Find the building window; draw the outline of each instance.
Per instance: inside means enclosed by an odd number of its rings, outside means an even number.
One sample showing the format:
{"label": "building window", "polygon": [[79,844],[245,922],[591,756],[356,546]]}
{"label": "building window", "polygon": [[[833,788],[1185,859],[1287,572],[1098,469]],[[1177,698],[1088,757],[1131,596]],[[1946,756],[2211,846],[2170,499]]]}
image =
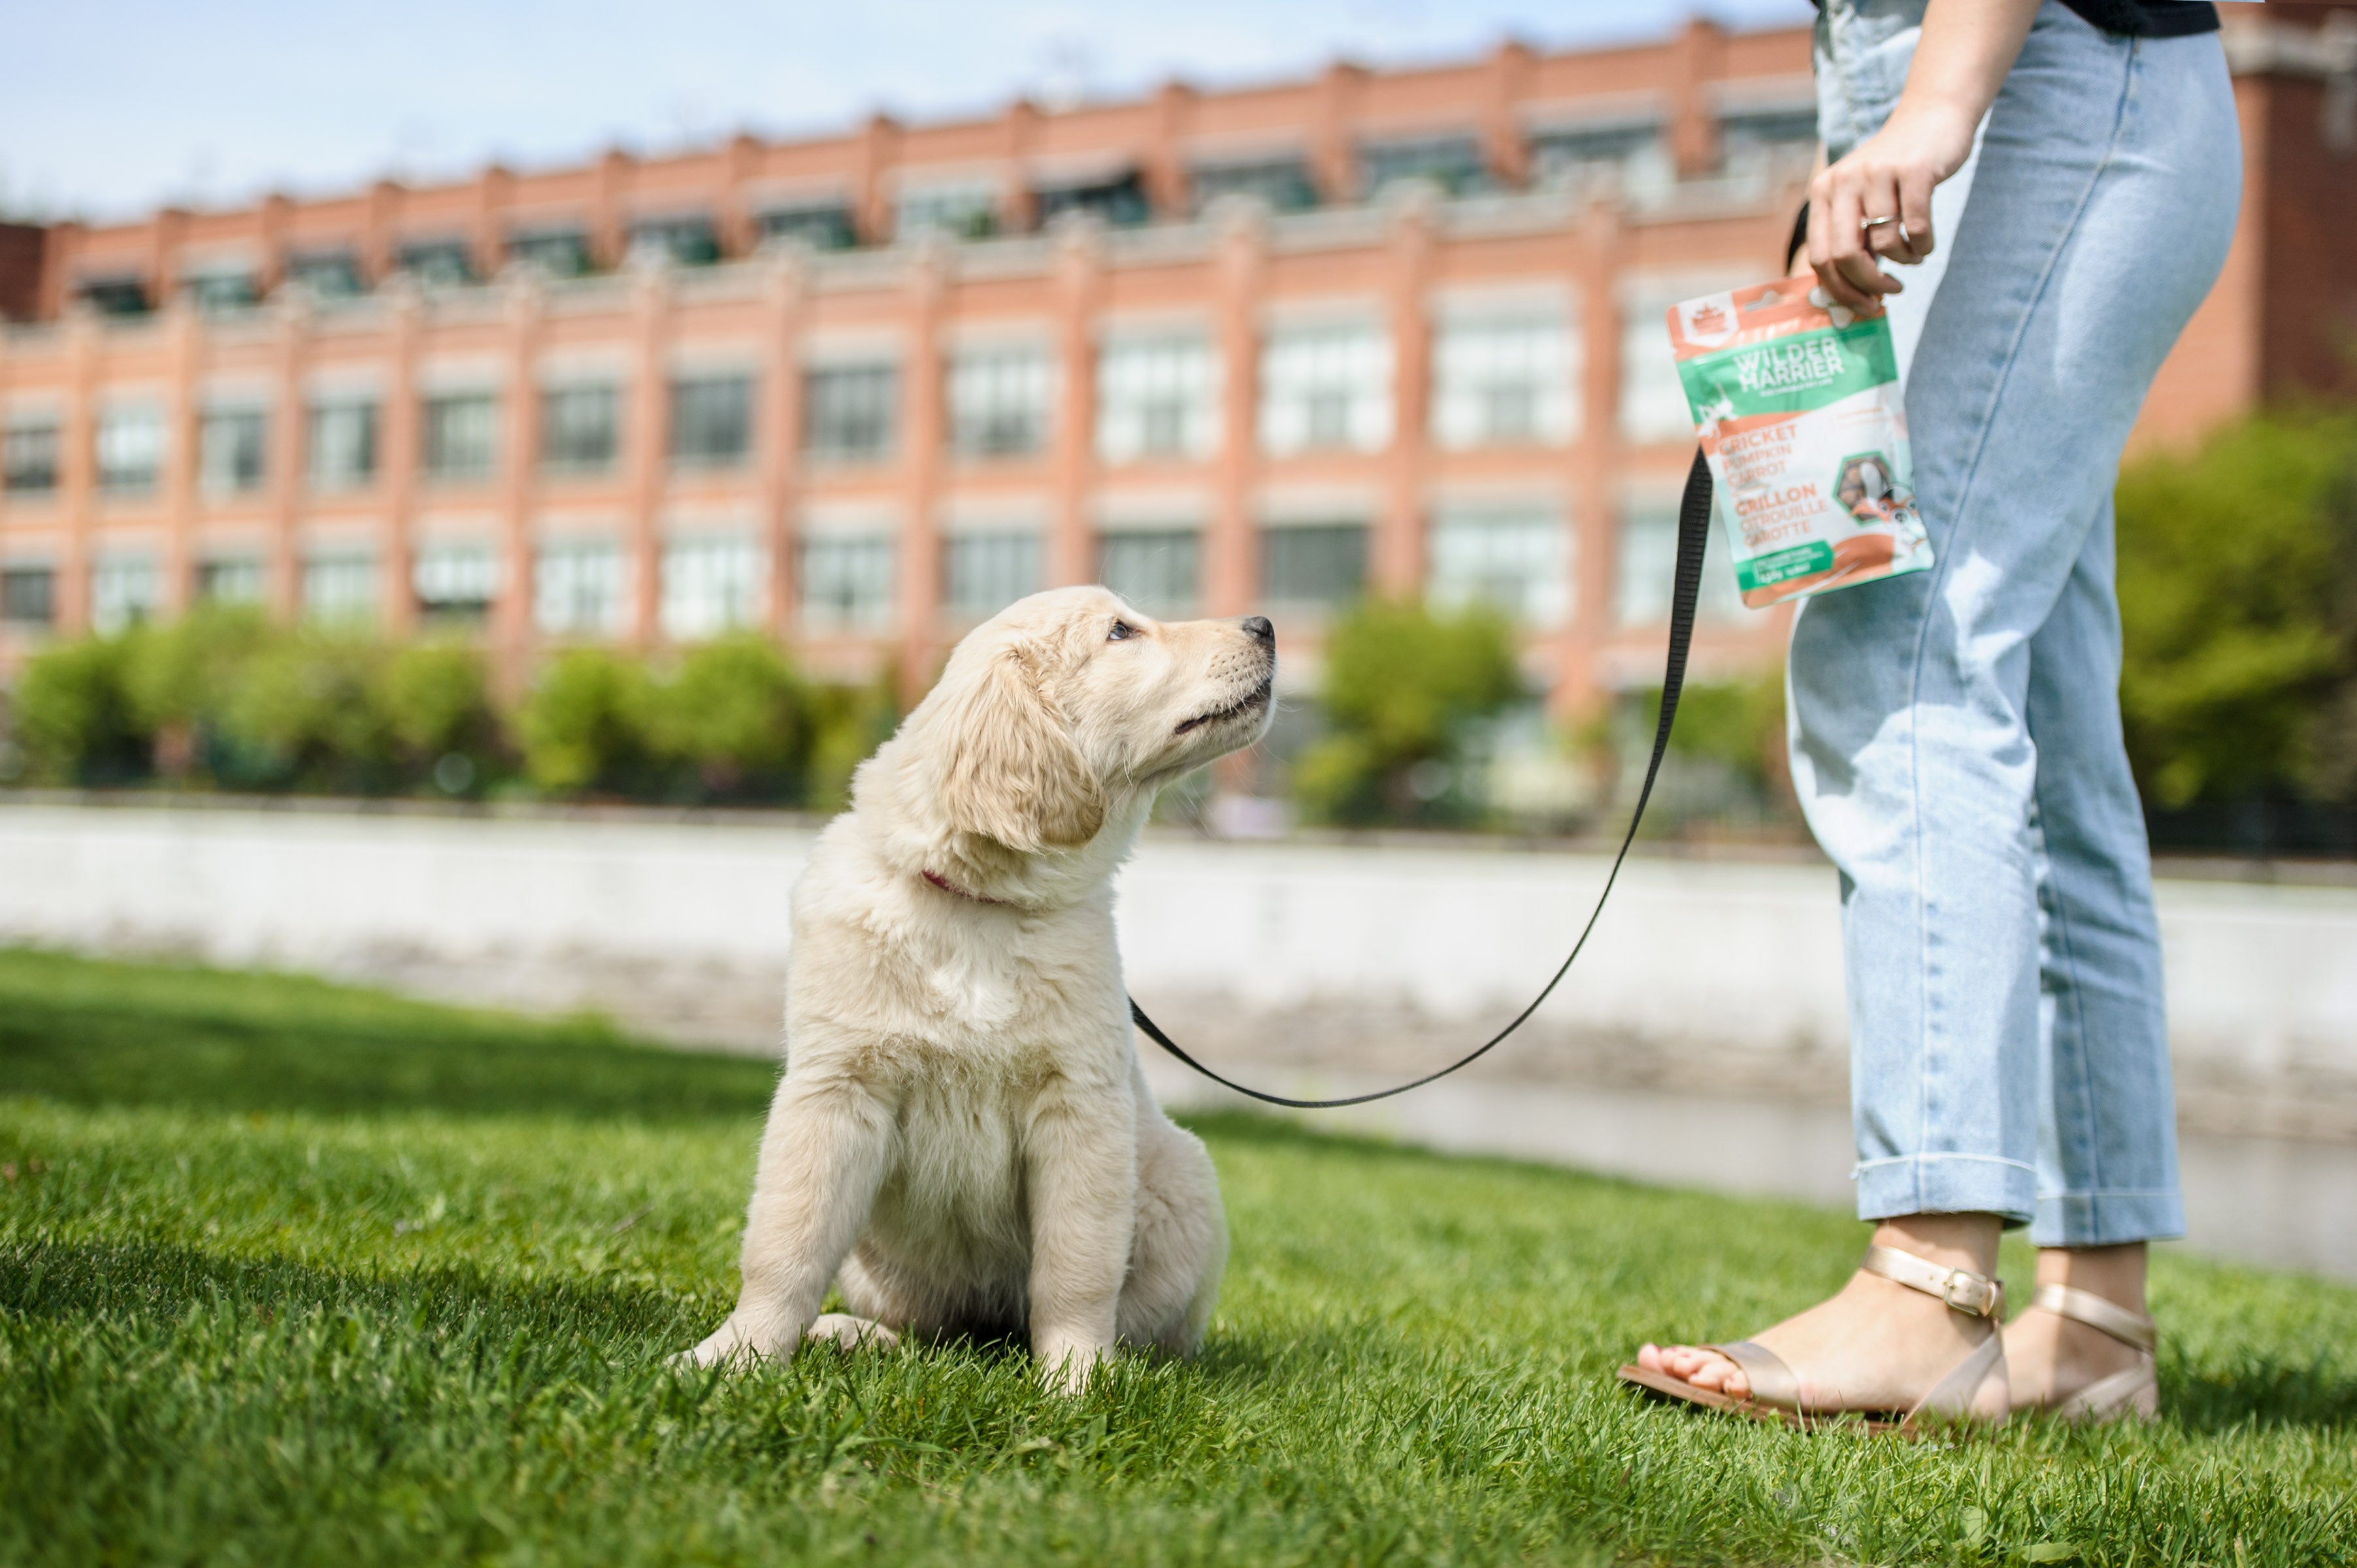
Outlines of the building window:
{"label": "building window", "polygon": [[401,245],[396,252],[396,267],[428,287],[459,286],[477,281],[471,247],[466,241],[454,239],[414,242]]}
{"label": "building window", "polygon": [[751,450],[753,380],[741,374],[675,380],[670,387],[670,459],[682,467],[721,467],[745,463]]}
{"label": "building window", "polygon": [[1387,446],[1393,433],[1393,352],[1388,337],[1372,326],[1334,325],[1275,329],[1265,341],[1261,362],[1260,437],[1265,451],[1280,456],[1309,451],[1345,449],[1372,452]]}
{"label": "building window", "polygon": [[428,543],[419,550],[413,563],[412,584],[423,622],[430,628],[466,628],[484,625],[498,594],[501,575],[497,553],[487,543]]}
{"label": "building window", "polygon": [[722,252],[716,228],[709,218],[701,215],[640,221],[631,226],[629,236],[629,252],[633,259],[658,261],[678,266],[705,266],[719,262]]}
{"label": "building window", "polygon": [[199,602],[215,605],[256,605],[264,598],[264,564],[254,557],[221,557],[200,561],[196,572],[196,594]]}
{"label": "building window", "polygon": [[619,546],[608,541],[568,540],[547,542],[540,548],[534,568],[534,619],[539,631],[554,636],[617,637],[625,629],[629,609],[629,572],[627,560]]}
{"label": "building window", "polygon": [[963,183],[906,188],[898,193],[895,205],[895,236],[904,241],[927,232],[939,232],[952,238],[970,239],[987,237],[997,230],[997,188],[987,184]]}
{"label": "building window", "polygon": [[1040,561],[1039,537],[1032,531],[963,534],[949,538],[944,544],[945,604],[957,617],[983,619],[1038,590]]}
{"label": "building window", "polygon": [[1364,591],[1369,531],[1363,523],[1339,522],[1266,527],[1261,536],[1261,597],[1264,603],[1317,608],[1339,608],[1357,600]]}
{"label": "building window", "polygon": [[821,251],[846,249],[856,245],[857,236],[850,209],[838,202],[772,209],[762,213],[759,220],[762,239],[801,242]]}
{"label": "building window", "polygon": [[1037,220],[1043,228],[1063,214],[1076,212],[1090,214],[1110,225],[1125,226],[1145,223],[1153,216],[1140,174],[1133,168],[1109,179],[1074,185],[1037,188],[1033,193]]}
{"label": "building window", "polygon": [[[1679,527],[1678,504],[1673,498],[1657,501],[1631,502],[1622,510],[1616,565],[1615,618],[1624,627],[1666,625],[1672,605]],[[1727,547],[1714,519],[1697,606],[1698,620],[1731,621],[1745,614]]]}
{"label": "building window", "polygon": [[262,489],[266,478],[266,412],[256,408],[218,408],[205,411],[199,422],[199,479],[204,492],[216,496],[247,493]]}
{"label": "building window", "polygon": [[183,292],[199,311],[210,315],[232,312],[251,307],[259,301],[261,293],[257,275],[248,269],[196,274],[183,279]]}
{"label": "building window", "polygon": [[1444,325],[1436,334],[1431,420],[1434,438],[1442,446],[1459,449],[1492,445],[1566,443],[1577,429],[1577,408],[1571,335],[1560,315],[1540,314],[1455,321]]}
{"label": "building window", "polygon": [[549,388],[542,393],[540,435],[543,467],[552,472],[589,473],[610,469],[618,456],[620,410],[619,388],[608,385]]}
{"label": "building window", "polygon": [[379,565],[374,554],[359,551],[324,552],[305,557],[301,568],[300,591],[302,611],[307,618],[323,622],[357,622],[373,619],[379,611]]}
{"label": "building window", "polygon": [[707,639],[735,628],[756,626],[760,623],[765,602],[766,554],[755,539],[741,536],[673,540],[664,545],[662,560],[660,622],[665,635],[677,642]]}
{"label": "building window", "polygon": [[77,283],[75,289],[76,297],[102,316],[119,317],[145,315],[152,309],[152,304],[145,280],[136,274],[109,274],[85,278]]}
{"label": "building window", "polygon": [[1210,344],[1198,336],[1124,338],[1106,345],[1098,364],[1096,437],[1100,456],[1110,463],[1147,458],[1202,458],[1210,456],[1216,446],[1216,374]]}
{"label": "building window", "polygon": [[1542,188],[1579,193],[1616,180],[1623,190],[1642,195],[1674,183],[1675,170],[1659,123],[1652,121],[1561,128],[1537,133],[1529,143],[1532,182]]}
{"label": "building window", "polygon": [[1200,532],[1192,528],[1109,532],[1099,537],[1098,580],[1135,607],[1158,618],[1178,617],[1192,611],[1200,600]]}
{"label": "building window", "polygon": [[1804,175],[1814,159],[1819,134],[1816,106],[1812,102],[1727,113],[1719,119],[1720,150],[1725,171],[1731,176],[1773,176],[1783,173]]}
{"label": "building window", "polygon": [[100,488],[108,492],[125,496],[151,492],[159,481],[164,456],[165,424],[161,410],[151,405],[108,409],[100,415],[97,432],[97,454]]}
{"label": "building window", "polygon": [[91,568],[90,619],[92,629],[101,635],[112,635],[145,621],[155,614],[160,602],[160,574],[154,556],[142,553],[102,556]]}
{"label": "building window", "polygon": [[1449,608],[1477,602],[1491,605],[1523,625],[1540,628],[1556,628],[1570,620],[1573,601],[1570,576],[1571,536],[1565,520],[1549,507],[1489,507],[1446,510],[1433,520],[1428,541],[1430,558],[1429,592],[1435,602]]}
{"label": "building window", "polygon": [[800,558],[800,619],[807,631],[883,632],[893,625],[895,597],[895,544],[891,536],[880,534],[809,536],[802,544]]}
{"label": "building window", "polygon": [[1035,349],[975,350],[956,355],[948,375],[952,446],[961,455],[985,456],[1037,453],[1046,443],[1051,395],[1051,369],[1047,356]]}
{"label": "building window", "polygon": [[511,259],[540,268],[553,277],[567,278],[584,275],[593,270],[594,261],[588,233],[574,227],[517,231],[509,238],[508,253]]}
{"label": "building window", "polygon": [[355,255],[344,250],[295,253],[287,262],[285,274],[287,283],[299,285],[320,299],[348,298],[363,293],[365,285]]}
{"label": "building window", "polygon": [[313,488],[324,491],[348,490],[365,487],[373,481],[377,467],[378,404],[371,399],[317,403],[309,412],[309,471]]}
{"label": "building window", "polygon": [[1308,162],[1296,156],[1264,160],[1197,164],[1189,171],[1194,207],[1199,212],[1224,196],[1239,196],[1258,199],[1278,213],[1306,209],[1318,205],[1318,191]]}
{"label": "building window", "polygon": [[1619,421],[1621,435],[1633,442],[1691,441],[1695,434],[1690,410],[1667,330],[1666,311],[1677,301],[1713,292],[1711,286],[1681,285],[1640,287],[1624,301],[1621,320],[1620,374]]}
{"label": "building window", "polygon": [[1452,196],[1489,189],[1492,184],[1480,139],[1470,135],[1449,135],[1370,142],[1358,151],[1361,196],[1370,199],[1379,196],[1388,186],[1410,180],[1428,181]]}
{"label": "building window", "polygon": [[888,456],[893,446],[898,380],[897,368],[888,363],[813,368],[805,372],[803,403],[803,447],[815,458],[842,462],[879,460]]}
{"label": "building window", "polygon": [[424,400],[421,460],[427,478],[442,481],[479,480],[491,476],[495,464],[498,402],[492,394],[479,392],[436,395]]}
{"label": "building window", "polygon": [[37,494],[55,491],[59,481],[59,427],[53,423],[11,424],[0,435],[0,489],[10,494]]}
{"label": "building window", "polygon": [[12,626],[48,627],[55,620],[55,569],[46,565],[22,565],[0,568],[0,621]]}

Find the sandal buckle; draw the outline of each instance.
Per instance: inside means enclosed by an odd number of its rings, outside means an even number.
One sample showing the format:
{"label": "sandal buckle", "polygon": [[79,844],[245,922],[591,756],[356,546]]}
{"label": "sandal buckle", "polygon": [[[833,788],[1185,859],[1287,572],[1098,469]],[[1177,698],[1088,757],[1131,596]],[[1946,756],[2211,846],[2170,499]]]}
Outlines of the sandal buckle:
{"label": "sandal buckle", "polygon": [[1983,1317],[1994,1316],[2002,1307],[2002,1283],[1989,1276],[1959,1268],[1948,1271],[1941,1294],[1943,1303],[1951,1309]]}

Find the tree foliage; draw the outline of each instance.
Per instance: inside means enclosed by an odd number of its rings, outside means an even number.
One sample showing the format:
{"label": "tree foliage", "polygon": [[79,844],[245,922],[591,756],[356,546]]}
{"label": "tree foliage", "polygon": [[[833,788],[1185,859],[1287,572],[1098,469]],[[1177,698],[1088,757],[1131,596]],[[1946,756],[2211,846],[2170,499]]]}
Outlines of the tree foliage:
{"label": "tree foliage", "polygon": [[1329,731],[1297,757],[1292,775],[1295,800],[1312,820],[1351,824],[1386,821],[1435,823],[1463,819],[1479,810],[1478,793],[1464,779],[1463,755],[1474,725],[1505,709],[1523,691],[1512,628],[1497,611],[1479,604],[1453,613],[1437,612],[1418,602],[1369,599],[1335,622],[1327,639],[1322,703]]}
{"label": "tree foliage", "polygon": [[2126,645],[2121,696],[2130,756],[2147,800],[2162,806],[2298,795],[2350,798],[2357,755],[2347,732],[2357,714],[2350,690],[2357,615],[2357,416],[2312,412],[2255,416],[2221,431],[2192,455],[2149,456],[2125,470],[2117,493],[2118,584]]}

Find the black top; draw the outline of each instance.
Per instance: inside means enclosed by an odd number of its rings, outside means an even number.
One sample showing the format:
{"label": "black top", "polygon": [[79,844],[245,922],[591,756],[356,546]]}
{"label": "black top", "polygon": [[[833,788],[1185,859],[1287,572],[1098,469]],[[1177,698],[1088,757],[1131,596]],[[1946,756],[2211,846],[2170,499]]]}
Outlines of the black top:
{"label": "black top", "polygon": [[2110,33],[2151,38],[2174,38],[2215,31],[2221,27],[2216,7],[2207,0],[2062,0],[2067,6],[2095,27]]}
{"label": "black top", "polygon": [[[2219,30],[2220,19],[2211,0],[2062,0],[2067,6],[2095,27],[2113,34],[2158,38],[2181,37]],[[1818,11],[1824,10],[1824,0],[1812,0]]]}

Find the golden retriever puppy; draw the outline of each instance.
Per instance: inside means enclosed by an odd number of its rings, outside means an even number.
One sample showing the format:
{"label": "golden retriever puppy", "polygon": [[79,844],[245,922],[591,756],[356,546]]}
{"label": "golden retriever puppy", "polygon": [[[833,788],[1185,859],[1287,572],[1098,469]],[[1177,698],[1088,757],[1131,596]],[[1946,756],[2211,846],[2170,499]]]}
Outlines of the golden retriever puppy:
{"label": "golden retriever puppy", "polygon": [[[1162,785],[1262,736],[1271,714],[1275,639],[1267,619],[1156,623],[1101,587],[1058,589],[1020,601],[966,637],[937,685],[856,776],[852,807],[825,828],[794,891],[786,1020],[787,1066],[770,1112],[743,1240],[740,1295],[729,1318],[688,1354],[696,1364],[791,1352],[805,1337],[888,1343],[901,1334],[1027,1335],[1035,1356],[1056,1386],[1076,1391],[1117,1343],[1191,1354],[1205,1333],[1226,1255],[1226,1230],[1213,1168],[1200,1141],[1166,1119],[1149,1093],[1135,1054],[1114,924],[1111,875],[1128,854]],[[831,1281],[839,1284],[851,1314],[818,1314]]]}

